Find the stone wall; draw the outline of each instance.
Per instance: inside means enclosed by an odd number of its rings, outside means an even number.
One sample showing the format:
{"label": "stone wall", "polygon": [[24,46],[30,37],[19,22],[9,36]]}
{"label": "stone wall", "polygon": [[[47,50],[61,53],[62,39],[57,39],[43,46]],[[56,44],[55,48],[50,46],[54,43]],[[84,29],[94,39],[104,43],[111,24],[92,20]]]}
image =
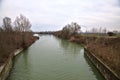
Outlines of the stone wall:
{"label": "stone wall", "polygon": [[[11,54],[5,63],[1,66],[0,67],[0,80],[6,80],[7,76],[8,77],[10,70],[12,67],[13,62],[13,58],[19,54],[23,51],[23,48],[21,48],[16,50],[12,53],[14,54]],[[36,36],[35,35],[29,44],[29,46],[28,47],[37,40],[40,38]]]}
{"label": "stone wall", "polygon": [[104,77],[106,80],[120,80],[120,78],[107,66],[99,59],[94,55],[91,53],[85,48],[85,54],[89,59],[95,66]]}
{"label": "stone wall", "polygon": [[19,54],[20,54],[21,51],[23,51],[23,48],[15,50],[14,54],[11,54],[5,63],[1,66],[0,73],[0,80],[6,80],[7,76],[8,77],[10,70],[12,67],[13,62],[13,58]]}
{"label": "stone wall", "polygon": [[13,61],[12,62],[13,56],[11,55],[7,60],[5,64],[2,65],[2,69],[0,73],[0,80],[6,80],[6,79],[9,74],[10,69],[11,69]]}

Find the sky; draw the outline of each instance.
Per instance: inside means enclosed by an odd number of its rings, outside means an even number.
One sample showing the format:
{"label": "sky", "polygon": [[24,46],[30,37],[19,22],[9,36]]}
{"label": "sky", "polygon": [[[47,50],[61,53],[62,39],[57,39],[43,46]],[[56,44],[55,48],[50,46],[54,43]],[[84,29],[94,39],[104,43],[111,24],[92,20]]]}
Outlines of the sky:
{"label": "sky", "polygon": [[21,14],[25,15],[31,21],[32,25],[32,30],[35,31],[58,30],[63,28],[66,24],[70,24],[72,22],[76,22],[80,25],[84,25],[82,27],[83,30],[88,30],[94,27],[99,28],[99,27],[106,28],[109,30],[119,30],[120,32],[120,0],[0,0],[0,24],[2,24],[2,20],[5,16],[9,17],[14,21],[16,16],[18,16]]}

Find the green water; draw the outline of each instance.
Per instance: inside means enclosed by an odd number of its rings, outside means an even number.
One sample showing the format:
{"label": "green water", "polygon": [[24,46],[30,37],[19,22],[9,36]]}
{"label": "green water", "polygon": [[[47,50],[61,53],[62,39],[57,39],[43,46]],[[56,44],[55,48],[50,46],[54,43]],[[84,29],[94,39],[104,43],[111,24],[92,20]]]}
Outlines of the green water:
{"label": "green water", "polygon": [[104,80],[103,78],[100,74],[96,69],[86,57],[85,55],[84,57],[84,49],[80,45],[64,40],[59,39],[53,36],[41,36],[39,40],[37,41],[28,49],[22,52],[22,54],[18,55],[15,59],[15,61],[12,69],[8,78],[8,80]]}

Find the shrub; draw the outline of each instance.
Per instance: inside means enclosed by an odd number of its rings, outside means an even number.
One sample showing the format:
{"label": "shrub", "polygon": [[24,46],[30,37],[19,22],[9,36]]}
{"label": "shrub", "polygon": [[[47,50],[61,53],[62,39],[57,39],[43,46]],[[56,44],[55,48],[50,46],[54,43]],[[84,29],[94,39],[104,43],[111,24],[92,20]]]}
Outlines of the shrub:
{"label": "shrub", "polygon": [[108,36],[115,36],[116,34],[112,32],[107,32]]}

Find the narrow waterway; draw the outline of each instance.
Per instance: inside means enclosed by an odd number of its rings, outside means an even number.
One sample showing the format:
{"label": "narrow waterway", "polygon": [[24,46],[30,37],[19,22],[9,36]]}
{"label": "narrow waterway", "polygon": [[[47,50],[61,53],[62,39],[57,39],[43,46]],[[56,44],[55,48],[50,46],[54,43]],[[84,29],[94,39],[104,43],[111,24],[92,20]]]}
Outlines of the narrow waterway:
{"label": "narrow waterway", "polygon": [[47,36],[41,36],[39,40],[34,43],[31,47],[26,50],[21,53],[23,54],[18,55],[15,59],[15,61],[12,69],[8,78],[8,80],[104,80],[102,76],[100,74],[96,69],[86,57],[85,55],[84,57],[84,48],[79,45],[65,40],[59,39],[53,36],[48,35],[50,36],[45,35]]}

